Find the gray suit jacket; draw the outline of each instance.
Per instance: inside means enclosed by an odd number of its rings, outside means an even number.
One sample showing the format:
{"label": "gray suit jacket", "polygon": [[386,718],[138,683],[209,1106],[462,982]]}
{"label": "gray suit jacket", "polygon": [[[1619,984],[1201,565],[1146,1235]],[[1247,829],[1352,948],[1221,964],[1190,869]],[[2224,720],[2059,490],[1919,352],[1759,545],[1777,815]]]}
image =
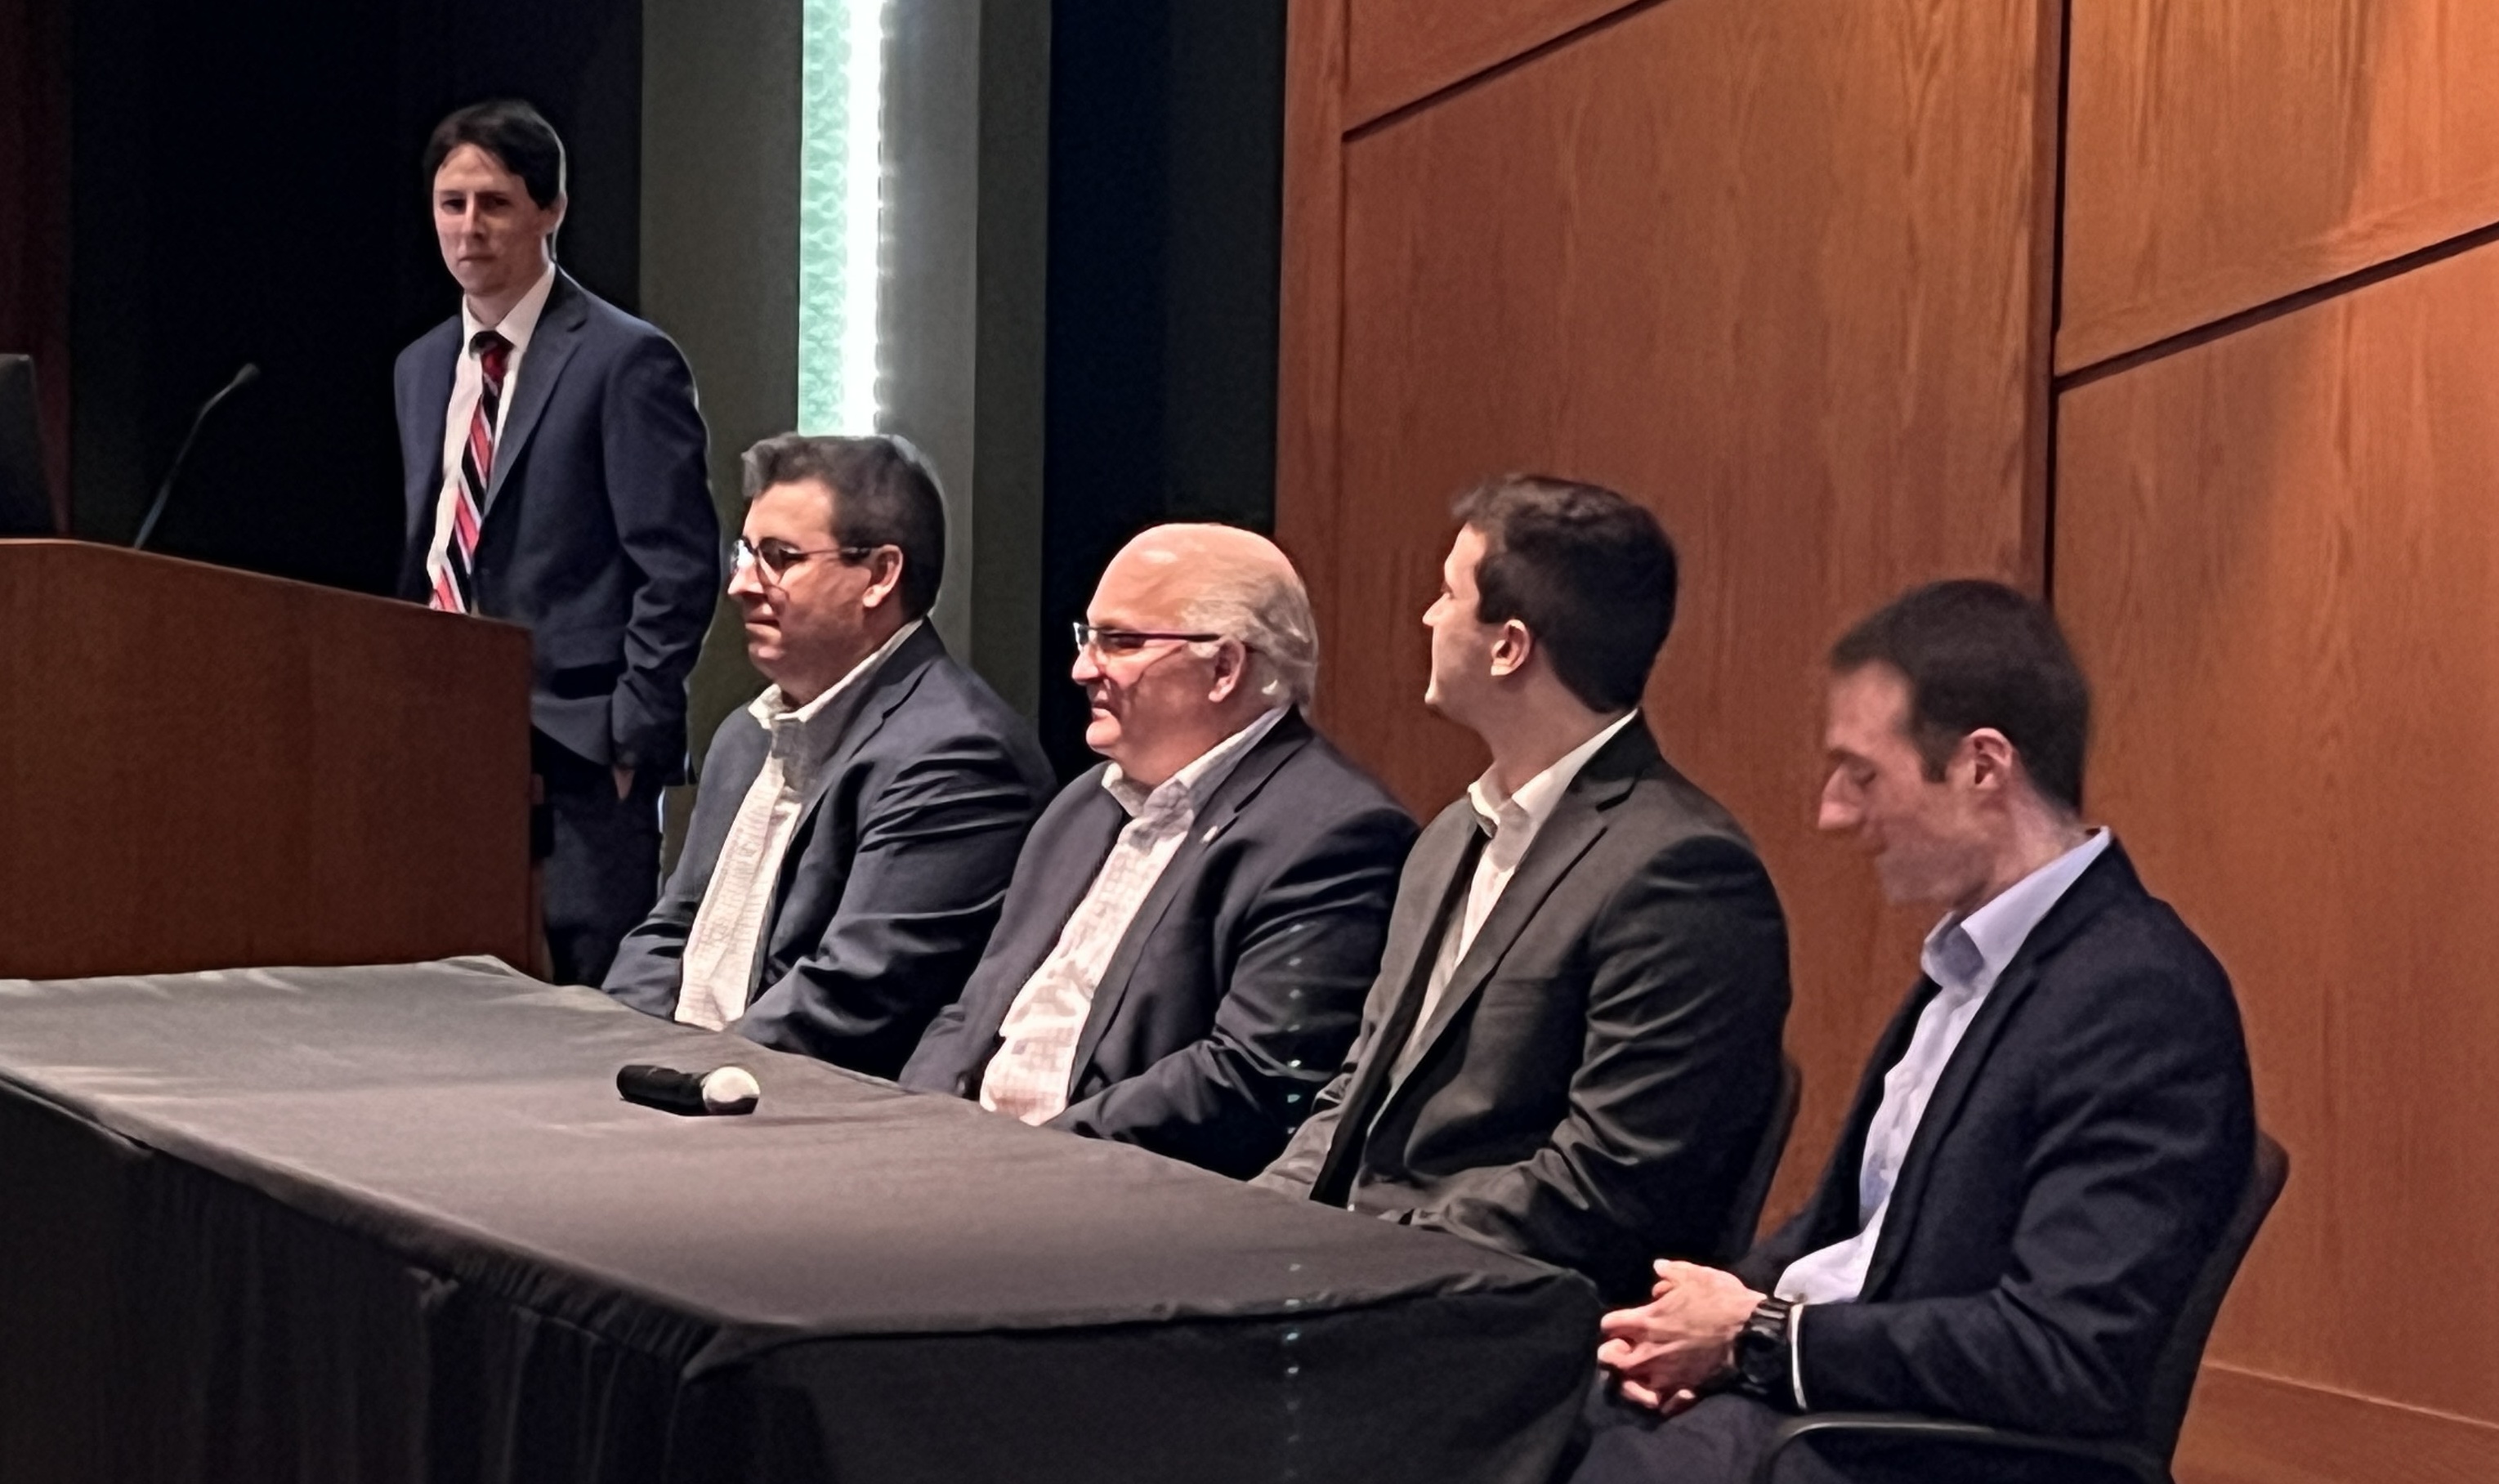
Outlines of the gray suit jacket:
{"label": "gray suit jacket", "polygon": [[[818,777],[781,866],[750,981],[748,1009],[732,1029],[760,1043],[882,1077],[895,1074],[930,1020],[958,995],[990,934],[1025,832],[1050,792],[1052,774],[1030,727],[979,679],[952,661],[933,628],[923,627],[870,674],[841,742]],[[768,734],[742,708],[722,723],[707,756],[685,850],[650,918],[626,937],[602,987],[620,1000],[654,1016],[672,1016],[681,986],[681,954],[729,830],[768,752]]]}
{"label": "gray suit jacket", "polygon": [[[1353,1052],[1282,1154],[1255,1183],[1464,1235],[1587,1273],[1611,1298],[1644,1298],[1657,1255],[1710,1257],[1774,1099],[1789,989],[1784,921],[1768,874],[1733,819],[1663,760],[1642,721],[1633,723],[1587,762],[1533,842],[1427,1022],[1413,1022],[1444,922],[1463,898],[1480,831],[1468,800],[1456,801],[1427,828],[1403,872],[1386,948]],[[1393,1072],[1410,1025],[1422,1049],[1401,1079]]]}

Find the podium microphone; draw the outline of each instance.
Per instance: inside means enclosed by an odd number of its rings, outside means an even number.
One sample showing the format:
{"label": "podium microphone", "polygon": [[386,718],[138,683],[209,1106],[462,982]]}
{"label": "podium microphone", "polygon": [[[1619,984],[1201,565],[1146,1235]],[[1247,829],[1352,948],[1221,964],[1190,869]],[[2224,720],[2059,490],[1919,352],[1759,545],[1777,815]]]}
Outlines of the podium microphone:
{"label": "podium microphone", "polygon": [[202,426],[212,411],[231,395],[257,378],[260,373],[256,363],[245,362],[224,386],[204,403],[197,411],[131,546],[132,551],[145,548],[166,506],[170,495]]}
{"label": "podium microphone", "polygon": [[760,1087],[751,1073],[734,1065],[719,1067],[707,1073],[693,1073],[648,1064],[631,1064],[619,1070],[616,1080],[619,1094],[628,1101],[682,1114],[740,1114],[753,1112],[760,1100]]}

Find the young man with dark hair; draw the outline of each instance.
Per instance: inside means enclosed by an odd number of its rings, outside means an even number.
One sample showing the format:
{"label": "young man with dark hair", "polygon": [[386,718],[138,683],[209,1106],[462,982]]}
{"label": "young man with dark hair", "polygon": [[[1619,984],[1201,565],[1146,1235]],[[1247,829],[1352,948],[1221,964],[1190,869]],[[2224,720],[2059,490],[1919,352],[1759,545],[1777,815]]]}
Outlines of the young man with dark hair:
{"label": "young man with dark hair", "polygon": [[[1909,1412],[2067,1436],[2130,1436],[2141,1427],[2154,1362],[2246,1184],[2254,1152],[2253,1100],[2241,1025],[2226,976],[2191,931],[2145,889],[2108,830],[2086,828],[2078,812],[2089,727],[2089,690],[2052,616],[2036,601],[1993,582],[1955,581],[1914,590],[1856,627],[1832,651],[1821,827],[1858,838],[1890,899],[1943,907],[1921,958],[1925,974],[1876,1047],[1833,1157],[1802,1211],[1726,1271],[1662,1260],[1649,1303],[1606,1315],[1599,1358],[1620,1395],[1595,1401],[1580,1484],[1738,1484],[1749,1479],[1783,1415],[1806,1410]],[[2040,1470],[1985,1450],[1863,1440],[1801,1443],[1781,1455],[1779,1478],[1801,1484],[2100,1477]]]}
{"label": "young man with dark hair", "polygon": [[1653,1253],[1714,1254],[1776,1094],[1788,984],[1784,921],[1769,877],[1736,822],[1663,759],[1637,706],[1672,617],[1674,552],[1652,515],[1614,493],[1569,481],[1512,475],[1463,496],[1440,596],[1423,617],[1432,636],[1427,705],[1477,733],[1492,754],[1491,767],[1425,830],[1406,867],[1356,1046],[1299,1133],[1256,1183],[1337,1207],[1457,1233],[1581,1271],[1617,1298],[1644,1293]]}
{"label": "young man with dark hair", "polygon": [[533,632],[532,761],[543,796],[531,833],[543,861],[544,924],[554,974],[563,982],[598,983],[623,935],[650,907],[658,886],[660,789],[684,777],[686,684],[719,593],[718,527],[705,477],[705,434],[687,363],[663,333],[592,296],[555,266],[552,246],[567,207],[563,145],[529,104],[506,101],[463,108],[437,126],[423,155],[430,206],[444,265],[462,290],[462,308],[400,354],[394,383],[408,510],[400,592],[436,608],[517,622]]}
{"label": "young man with dark hair", "polygon": [[946,522],[938,485],[916,449],[898,436],[818,437],[790,435],[756,444],[743,461],[749,503],[729,592],[743,613],[750,660],[772,684],[712,738],[684,854],[652,914],[629,935],[602,987],[634,1008],[879,1076],[894,1076],[931,1019],[957,997],[988,939],[1026,830],[1049,793],[1052,775],[1029,726],[949,654],[926,619],[941,581]]}

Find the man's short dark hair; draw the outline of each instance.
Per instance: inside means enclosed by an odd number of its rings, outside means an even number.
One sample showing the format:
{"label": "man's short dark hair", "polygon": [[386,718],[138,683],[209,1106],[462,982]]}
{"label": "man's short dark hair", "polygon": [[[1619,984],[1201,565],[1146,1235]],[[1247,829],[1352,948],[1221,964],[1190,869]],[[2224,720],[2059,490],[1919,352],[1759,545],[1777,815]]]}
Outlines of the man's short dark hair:
{"label": "man's short dark hair", "polygon": [[429,138],[422,160],[423,178],[429,191],[443,163],[462,145],[477,146],[521,179],[535,203],[541,209],[549,208],[566,193],[566,162],[563,145],[550,123],[528,102],[506,99],[482,102],[457,110],[439,122]]}
{"label": "man's short dark hair", "polygon": [[1487,624],[1519,620],[1542,647],[1561,682],[1590,709],[1607,713],[1637,705],[1671,626],[1678,586],[1674,547],[1653,513],[1616,493],[1599,486],[1542,475],[1509,474],[1486,482],[1460,495],[1452,506],[1454,517],[1482,535],[1486,549],[1477,567],[1477,618]]}
{"label": "man's short dark hair", "polygon": [[852,437],[787,434],[757,442],[743,457],[743,490],[748,502],[775,485],[815,480],[833,493],[832,534],[843,547],[896,546],[904,557],[898,591],[906,620],[922,617],[933,606],[943,576],[946,537],[944,505],[936,476],[922,453],[903,436],[884,435]]}
{"label": "man's short dark hair", "polygon": [[2090,688],[2055,618],[2044,604],[1999,582],[1965,579],[1933,583],[1908,592],[1855,626],[1831,649],[1830,667],[1841,676],[1879,662],[1903,676],[1910,692],[1909,736],[1920,752],[1929,779],[1939,779],[1964,737],[1980,728],[1995,728],[2008,739],[2039,792],[2079,813],[2090,729]]}

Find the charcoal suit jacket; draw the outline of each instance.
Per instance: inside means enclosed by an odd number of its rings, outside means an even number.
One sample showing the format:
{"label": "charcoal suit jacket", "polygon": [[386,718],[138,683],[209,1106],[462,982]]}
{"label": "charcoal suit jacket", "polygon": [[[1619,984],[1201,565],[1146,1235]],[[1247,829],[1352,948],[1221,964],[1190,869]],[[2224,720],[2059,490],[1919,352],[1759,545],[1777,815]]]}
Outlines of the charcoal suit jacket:
{"label": "charcoal suit jacket", "polygon": [[[730,1028],[759,1043],[886,1078],[896,1073],[929,1021],[958,994],[989,936],[1026,831],[1050,791],[1053,776],[1030,726],[982,681],[949,657],[934,628],[924,626],[859,682],[865,689],[830,758],[817,772],[775,882],[754,960],[746,1013]],[[602,987],[619,1000],[655,1016],[671,1016],[679,997],[684,948],[737,811],[768,756],[769,733],[742,708],[724,721],[708,751],[685,849],[650,917],[625,938]]]}
{"label": "charcoal suit jacket", "polygon": [[[1532,842],[1427,1021],[1414,1020],[1447,916],[1463,906],[1481,826],[1469,800],[1457,800],[1425,830],[1403,875],[1387,946],[1355,1048],[1285,1152],[1255,1183],[1337,1206],[1451,1231],[1583,1272],[1615,1300],[1645,1297],[1656,1256],[1715,1257],[1732,1203],[1774,1104],[1789,986],[1784,920],[1769,879],[1743,832],[1720,807],[1663,759],[1641,718],[1590,757]],[[1410,1033],[1422,1048],[1401,1077],[1394,1069]]]}
{"label": "charcoal suit jacket", "polygon": [[[2253,1093],[2240,1017],[2225,972],[2174,912],[2148,892],[2114,840],[2038,923],[1988,993],[1931,1094],[1900,1170],[1859,1302],[1811,1305],[1799,1323],[1797,1352],[1805,1402],[1814,1409],[1908,1410],[2054,1435],[2134,1435],[2140,1424],[2154,1359],[2246,1185],[2254,1151]],[[1766,1293],[1797,1257],[1846,1239],[1861,1229],[1859,1180],[1867,1129],[1882,1102],[1884,1076],[1906,1051],[1920,1013],[1938,986],[1923,980],[1891,1024],[1866,1070],[1836,1148],[1805,1209],[1736,1265],[1747,1284]]]}
{"label": "charcoal suit jacket", "polygon": [[[1399,868],[1415,836],[1412,818],[1379,786],[1293,713],[1283,716],[1217,787],[1123,935],[1093,995],[1071,1070],[1068,1107],[1051,1126],[1129,1143],[1236,1178],[1258,1172],[1302,1120],[1355,1034],[1363,993],[1377,968]],[[899,1080],[917,1090],[975,1098],[1016,995],[1047,957],[1129,818],[1094,768],[1064,789],[1031,831],[996,931],[959,1002],[937,1018]]]}
{"label": "charcoal suit jacket", "polygon": [[[592,763],[635,767],[662,783],[683,778],[686,750],[686,683],[724,583],[720,538],[705,469],[706,437],[687,362],[664,333],[600,300],[559,270],[524,357],[496,449],[474,561],[478,613],[530,629],[533,646],[532,723],[536,729]],[[443,480],[442,444],[464,326],[456,314],[403,350],[395,368],[395,393],[407,519],[399,592],[420,602],[431,593],[426,571]]]}

